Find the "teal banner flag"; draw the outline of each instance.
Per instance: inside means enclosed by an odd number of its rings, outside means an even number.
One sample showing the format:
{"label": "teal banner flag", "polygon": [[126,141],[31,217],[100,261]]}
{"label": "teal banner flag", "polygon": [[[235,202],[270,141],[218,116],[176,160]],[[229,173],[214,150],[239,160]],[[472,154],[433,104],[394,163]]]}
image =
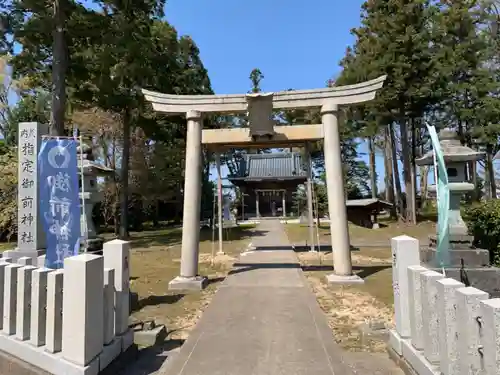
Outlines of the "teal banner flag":
{"label": "teal banner flag", "polygon": [[437,187],[436,193],[437,193],[438,218],[437,239],[437,258],[440,267],[448,266],[450,261],[449,252],[449,228],[448,224],[449,220],[450,193],[449,191],[447,171],[443,155],[436,130],[434,126],[426,124],[430,137],[433,149],[434,157],[434,162],[435,176],[437,176],[435,183]]}

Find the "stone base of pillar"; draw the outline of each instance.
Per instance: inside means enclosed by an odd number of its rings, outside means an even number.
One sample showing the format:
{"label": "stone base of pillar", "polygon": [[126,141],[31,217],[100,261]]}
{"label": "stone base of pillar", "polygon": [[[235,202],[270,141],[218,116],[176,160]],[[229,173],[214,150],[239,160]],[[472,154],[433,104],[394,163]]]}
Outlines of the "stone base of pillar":
{"label": "stone base of pillar", "polygon": [[327,283],[331,285],[342,284],[346,285],[347,284],[363,284],[364,280],[360,277],[356,275],[344,276],[342,275],[330,274],[326,276]]}
{"label": "stone base of pillar", "polygon": [[215,254],[219,256],[225,255],[227,254],[223,251],[219,251]]}
{"label": "stone base of pillar", "polygon": [[428,362],[422,352],[414,348],[410,339],[404,339],[400,338],[400,352],[398,353],[396,348],[390,343],[387,346],[387,351],[391,359],[402,369],[404,374],[440,375],[442,372],[438,370],[436,366]]}
{"label": "stone base of pillar", "polygon": [[189,278],[178,276],[169,282],[169,290],[201,290],[205,289],[208,284],[208,279],[203,276],[198,276]]}
{"label": "stone base of pillar", "polygon": [[392,349],[400,356],[402,356],[402,340],[403,340],[399,334],[396,330],[391,330],[390,329],[389,334],[388,346]]}

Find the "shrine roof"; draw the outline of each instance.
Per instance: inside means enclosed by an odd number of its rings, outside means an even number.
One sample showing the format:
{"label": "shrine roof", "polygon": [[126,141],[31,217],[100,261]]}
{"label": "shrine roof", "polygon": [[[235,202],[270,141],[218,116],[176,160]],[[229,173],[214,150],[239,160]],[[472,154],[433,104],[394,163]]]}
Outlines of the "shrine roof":
{"label": "shrine roof", "polygon": [[246,154],[240,165],[239,174],[228,177],[230,181],[240,180],[248,181],[271,180],[306,180],[306,174],[300,153],[284,152],[280,153]]}
{"label": "shrine roof", "polygon": [[377,205],[381,207],[387,208],[392,207],[392,203],[376,198],[368,198],[364,199],[358,199],[348,200],[346,201],[346,205],[348,208],[361,207],[365,208]]}

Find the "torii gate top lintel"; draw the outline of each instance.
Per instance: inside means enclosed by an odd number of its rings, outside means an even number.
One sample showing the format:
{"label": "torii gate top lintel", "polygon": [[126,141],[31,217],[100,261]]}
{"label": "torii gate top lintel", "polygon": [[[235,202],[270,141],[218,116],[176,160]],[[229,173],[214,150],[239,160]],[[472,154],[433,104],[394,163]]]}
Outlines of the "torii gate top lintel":
{"label": "torii gate top lintel", "polygon": [[184,95],[164,94],[143,89],[142,91],[146,99],[151,102],[155,111],[170,114],[183,114],[193,110],[205,113],[234,113],[248,111],[249,98],[258,98],[264,96],[271,96],[273,109],[311,108],[320,107],[327,103],[341,105],[360,103],[373,100],[378,89],[383,86],[386,76],[382,76],[359,84],[308,90],[291,90],[272,93],[260,93],[260,95],[244,94],[204,95]]}
{"label": "torii gate top lintel", "polygon": [[[330,219],[331,242],[335,268],[334,274],[328,276],[332,283],[345,282],[358,282],[359,277],[353,274],[346,213],[340,136],[337,111],[339,105],[359,103],[374,99],[377,91],[382,87],[386,77],[382,76],[376,79],[355,85],[309,90],[286,91],[255,95],[170,95],[143,90],[146,100],[150,101],[156,111],[172,114],[185,114],[187,122],[184,193],[184,204],[180,276],[172,281],[170,287],[178,289],[203,288],[204,280],[198,273],[199,239],[202,175],[202,161],[201,152],[203,145],[218,149],[229,145],[274,147],[278,145],[305,143],[315,140],[323,140],[324,158],[328,197],[328,210]],[[275,126],[271,118],[273,109],[292,109],[294,108],[321,108],[321,124],[311,125]],[[249,128],[211,129],[203,129],[203,113],[235,113],[248,111]],[[219,201],[218,223],[222,223],[221,201]],[[222,225],[219,225],[219,239],[222,238]],[[220,177],[220,162],[217,162],[217,167]],[[314,227],[310,219],[310,234]],[[218,250],[222,252],[222,242],[220,241]]]}

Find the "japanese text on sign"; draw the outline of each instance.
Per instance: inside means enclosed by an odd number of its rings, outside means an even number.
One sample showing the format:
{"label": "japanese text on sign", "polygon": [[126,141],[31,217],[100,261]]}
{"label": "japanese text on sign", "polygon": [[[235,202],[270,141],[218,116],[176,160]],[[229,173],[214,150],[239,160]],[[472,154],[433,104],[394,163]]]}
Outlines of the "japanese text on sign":
{"label": "japanese text on sign", "polygon": [[40,192],[41,206],[47,238],[47,249],[46,258],[47,266],[51,268],[61,268],[66,257],[75,255],[79,252],[80,238],[80,216],[78,188],[78,175],[76,149],[76,142],[72,140],[64,140],[54,139],[43,142],[39,156],[39,162],[41,173],[40,177],[41,181]]}
{"label": "japanese text on sign", "polygon": [[18,227],[19,233],[19,247],[26,247],[34,246],[36,248],[38,244],[35,244],[37,232],[36,212],[36,189],[35,182],[37,177],[36,162],[37,155],[36,154],[37,137],[36,130],[31,123],[20,127],[18,150],[19,156],[19,179],[20,183],[19,188]]}

